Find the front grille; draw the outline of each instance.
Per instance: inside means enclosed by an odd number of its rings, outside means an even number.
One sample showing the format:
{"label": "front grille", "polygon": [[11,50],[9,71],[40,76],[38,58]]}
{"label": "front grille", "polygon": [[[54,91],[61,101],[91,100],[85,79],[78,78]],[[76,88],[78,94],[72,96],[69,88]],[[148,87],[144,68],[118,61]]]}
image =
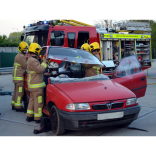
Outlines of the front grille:
{"label": "front grille", "polygon": [[112,103],[110,108],[109,106],[108,108],[107,104],[106,104],[92,105],[93,110],[111,110],[109,109],[113,110],[111,109],[122,108],[124,106],[124,102],[118,102],[116,103]]}

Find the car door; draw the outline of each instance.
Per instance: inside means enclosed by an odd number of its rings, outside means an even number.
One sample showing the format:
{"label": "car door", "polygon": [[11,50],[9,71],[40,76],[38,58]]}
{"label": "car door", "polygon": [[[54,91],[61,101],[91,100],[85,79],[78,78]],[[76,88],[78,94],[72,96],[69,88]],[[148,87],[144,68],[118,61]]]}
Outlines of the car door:
{"label": "car door", "polygon": [[135,55],[127,57],[126,57],[122,59],[119,65],[116,69],[113,74],[113,79],[112,81],[116,82],[126,87],[135,93],[138,99],[139,98],[144,96],[146,91],[147,83],[146,77],[143,71],[142,71],[140,63]]}

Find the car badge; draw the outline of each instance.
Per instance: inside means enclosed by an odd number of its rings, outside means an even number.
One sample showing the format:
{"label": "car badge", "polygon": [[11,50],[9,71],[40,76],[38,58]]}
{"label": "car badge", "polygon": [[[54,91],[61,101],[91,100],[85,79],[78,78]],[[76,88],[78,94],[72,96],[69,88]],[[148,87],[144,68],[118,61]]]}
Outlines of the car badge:
{"label": "car badge", "polygon": [[113,104],[109,103],[107,104],[106,104],[108,109],[110,110],[112,106],[112,105]]}

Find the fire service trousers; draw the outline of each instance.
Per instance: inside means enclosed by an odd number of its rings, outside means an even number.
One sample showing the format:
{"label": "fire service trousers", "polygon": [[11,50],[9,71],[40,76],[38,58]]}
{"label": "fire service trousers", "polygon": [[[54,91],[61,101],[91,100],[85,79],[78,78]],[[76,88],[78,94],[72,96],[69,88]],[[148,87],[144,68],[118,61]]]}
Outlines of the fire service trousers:
{"label": "fire service trousers", "polygon": [[22,100],[24,93],[24,86],[23,88],[24,84],[23,82],[18,82],[20,83],[14,83],[14,91],[11,103],[11,106],[13,106],[17,109],[21,109],[22,107]]}
{"label": "fire service trousers", "polygon": [[43,93],[43,88],[37,90],[36,91],[30,92],[30,98],[27,111],[27,117],[34,117],[34,120],[40,120],[40,119],[42,116],[42,110],[44,102]]}

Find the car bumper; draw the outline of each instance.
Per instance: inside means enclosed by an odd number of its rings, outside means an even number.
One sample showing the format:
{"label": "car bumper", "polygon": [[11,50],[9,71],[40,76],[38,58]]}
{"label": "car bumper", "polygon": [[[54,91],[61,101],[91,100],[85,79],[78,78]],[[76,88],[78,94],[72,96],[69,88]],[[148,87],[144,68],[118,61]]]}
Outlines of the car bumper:
{"label": "car bumper", "polygon": [[[59,111],[59,114],[64,126],[66,129],[75,130],[87,129],[91,128],[100,127],[113,126],[120,125],[128,123],[130,123],[136,119],[137,119],[139,113],[141,108],[140,107],[139,105],[131,107],[130,107],[118,110],[113,110],[105,112],[104,111],[100,112],[66,112],[61,110],[57,110]],[[123,117],[117,118],[112,119],[98,120],[97,119],[98,114],[112,113],[116,113],[114,112],[123,112]]]}

